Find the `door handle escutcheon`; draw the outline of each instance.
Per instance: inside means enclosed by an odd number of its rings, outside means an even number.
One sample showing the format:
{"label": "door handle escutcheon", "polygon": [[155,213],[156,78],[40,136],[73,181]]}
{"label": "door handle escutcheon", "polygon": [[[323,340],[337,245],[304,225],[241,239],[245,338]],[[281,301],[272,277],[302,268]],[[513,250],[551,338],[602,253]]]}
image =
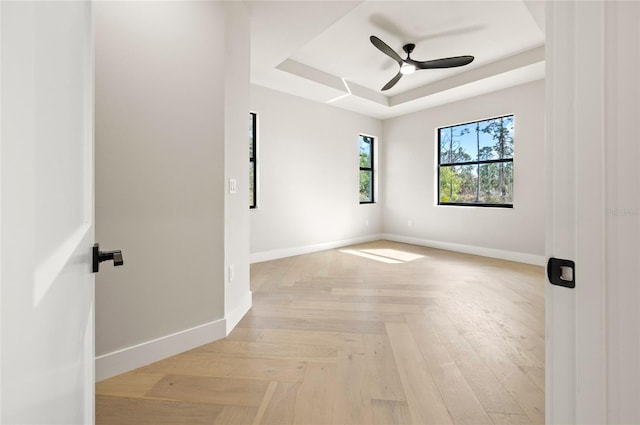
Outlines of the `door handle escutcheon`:
{"label": "door handle escutcheon", "polygon": [[574,261],[562,259],[559,259],[551,257],[548,261],[547,266],[547,277],[551,284],[552,284],[569,288],[575,288],[575,265]]}
{"label": "door handle escutcheon", "polygon": [[93,265],[92,269],[94,273],[99,272],[99,263],[105,261],[113,260],[115,266],[120,266],[124,265],[122,253],[120,250],[108,251],[100,251],[99,247],[99,243],[95,243],[92,250],[92,254],[93,259],[92,264]]}

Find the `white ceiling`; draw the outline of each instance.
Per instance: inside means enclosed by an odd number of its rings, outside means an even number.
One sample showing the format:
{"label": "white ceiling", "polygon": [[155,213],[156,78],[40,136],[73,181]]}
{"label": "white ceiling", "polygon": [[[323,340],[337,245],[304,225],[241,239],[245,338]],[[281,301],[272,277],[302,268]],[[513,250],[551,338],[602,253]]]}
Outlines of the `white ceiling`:
{"label": "white ceiling", "polygon": [[[251,16],[251,77],[252,83],[383,119],[531,81],[544,78],[544,2],[535,0],[465,1],[335,1],[247,1]],[[419,60],[428,60],[452,56],[473,55],[476,59],[467,66],[450,69],[421,70],[404,77],[391,89],[381,93],[380,88],[398,72],[398,65],[372,45],[368,38],[375,34],[404,58],[403,44],[416,43],[412,58]]]}

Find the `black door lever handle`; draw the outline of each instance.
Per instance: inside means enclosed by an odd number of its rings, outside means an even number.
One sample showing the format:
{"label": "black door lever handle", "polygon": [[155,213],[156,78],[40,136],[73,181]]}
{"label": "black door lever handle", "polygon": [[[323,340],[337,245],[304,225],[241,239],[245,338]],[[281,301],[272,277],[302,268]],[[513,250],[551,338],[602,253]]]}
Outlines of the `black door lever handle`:
{"label": "black door lever handle", "polygon": [[113,260],[115,266],[120,266],[124,265],[122,253],[120,250],[108,251],[100,251],[98,242],[93,247],[93,259],[92,263],[93,267],[93,272],[95,273],[99,271],[99,263],[104,261]]}
{"label": "black door lever handle", "polygon": [[122,266],[123,264],[123,259],[122,254],[120,250],[116,250],[118,251],[114,251],[103,253],[106,254],[113,254],[112,257],[113,257],[114,265],[115,266]]}

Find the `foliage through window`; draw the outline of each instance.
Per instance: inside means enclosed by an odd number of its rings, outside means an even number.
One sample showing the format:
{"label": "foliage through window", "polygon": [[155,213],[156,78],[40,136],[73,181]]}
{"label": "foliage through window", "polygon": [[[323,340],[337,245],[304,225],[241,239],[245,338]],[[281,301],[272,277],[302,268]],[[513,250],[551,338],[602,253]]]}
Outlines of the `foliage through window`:
{"label": "foliage through window", "polygon": [[374,138],[369,136],[359,135],[359,168],[360,172],[359,183],[359,197],[360,203],[374,203]]}
{"label": "foliage through window", "polygon": [[256,157],[257,135],[257,125],[256,127],[257,117],[255,113],[250,113],[249,132],[249,204],[250,208],[256,208],[257,204],[256,181]]}
{"label": "foliage through window", "polygon": [[513,151],[514,115],[500,117],[442,128],[438,128],[438,205],[487,206],[513,208]]}

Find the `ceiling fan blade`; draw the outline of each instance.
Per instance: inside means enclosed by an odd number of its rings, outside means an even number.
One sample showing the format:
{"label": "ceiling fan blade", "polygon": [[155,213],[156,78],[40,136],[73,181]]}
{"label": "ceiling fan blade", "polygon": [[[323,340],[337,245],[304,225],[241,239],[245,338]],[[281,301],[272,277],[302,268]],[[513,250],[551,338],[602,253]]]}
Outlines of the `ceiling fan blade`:
{"label": "ceiling fan blade", "polygon": [[370,40],[374,46],[400,64],[402,62],[402,58],[390,47],[376,36],[370,36]]}
{"label": "ceiling fan blade", "polygon": [[474,60],[474,56],[459,56],[455,57],[452,57],[433,60],[425,61],[416,61],[409,59],[406,61],[416,66],[416,68],[421,69],[449,68],[462,66],[466,65],[470,63]]}
{"label": "ceiling fan blade", "polygon": [[391,88],[399,81],[402,76],[402,74],[401,72],[397,72],[399,73],[391,79],[381,90],[382,92]]}

